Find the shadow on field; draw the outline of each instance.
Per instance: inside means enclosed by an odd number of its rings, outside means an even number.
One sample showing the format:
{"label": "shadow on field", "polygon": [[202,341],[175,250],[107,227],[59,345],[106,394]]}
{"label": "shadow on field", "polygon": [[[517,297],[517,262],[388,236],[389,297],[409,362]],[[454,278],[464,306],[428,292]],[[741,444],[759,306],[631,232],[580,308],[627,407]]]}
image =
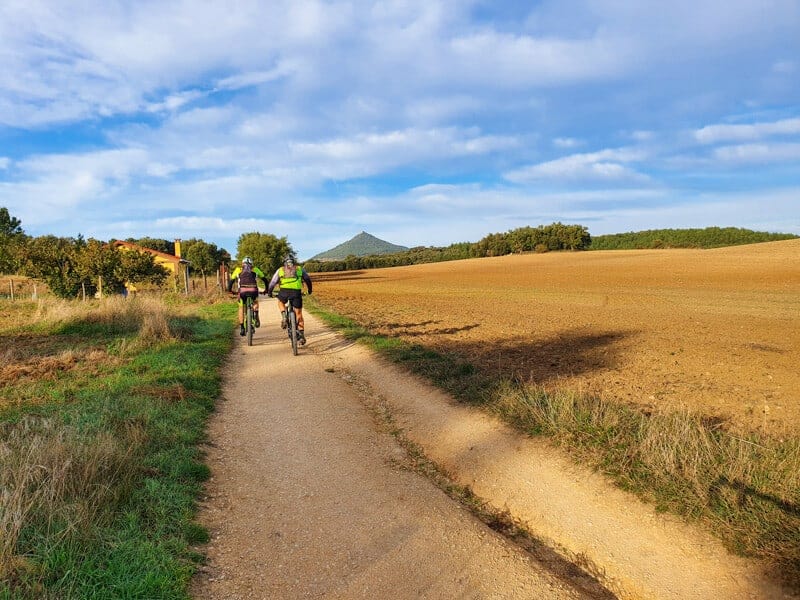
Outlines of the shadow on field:
{"label": "shadow on field", "polygon": [[365,276],[363,271],[347,271],[343,272],[317,273],[313,274],[313,283],[333,282],[350,281],[352,280],[363,281],[374,279],[381,279],[377,276]]}
{"label": "shadow on field", "polygon": [[416,323],[405,322],[405,323],[396,322],[383,325],[386,329],[390,330],[391,335],[397,335],[405,337],[413,337],[435,335],[444,335],[467,331],[479,327],[479,322],[458,327],[442,327],[440,328],[432,327],[442,322],[440,321],[429,320]]}
{"label": "shadow on field", "polygon": [[722,476],[715,481],[710,487],[709,491],[710,503],[723,503],[722,492],[724,488],[728,488],[734,491],[737,497],[736,502],[742,507],[747,501],[760,501],[768,503],[777,508],[786,514],[795,517],[800,517],[800,506],[772,495],[761,492],[750,486],[738,480],[731,480],[726,477]]}
{"label": "shadow on field", "polygon": [[[610,331],[601,333],[580,331],[571,331],[555,337],[541,339],[516,336],[498,339],[447,340],[442,342],[433,342],[432,349],[442,353],[457,356],[459,360],[472,364],[476,369],[493,378],[510,378],[536,384],[544,384],[564,378],[599,371],[619,368],[618,350],[621,343],[635,335],[636,331]],[[402,337],[415,337],[407,332],[397,333]],[[439,333],[455,333],[444,329]],[[478,325],[471,325],[462,329],[470,329]],[[425,334],[432,333],[428,329]]]}

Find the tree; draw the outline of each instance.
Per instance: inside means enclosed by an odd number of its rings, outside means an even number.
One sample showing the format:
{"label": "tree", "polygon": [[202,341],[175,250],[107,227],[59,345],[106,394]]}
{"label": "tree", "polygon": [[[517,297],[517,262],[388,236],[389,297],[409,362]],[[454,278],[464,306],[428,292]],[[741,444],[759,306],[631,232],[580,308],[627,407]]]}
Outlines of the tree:
{"label": "tree", "polygon": [[207,289],[207,276],[216,271],[227,255],[227,252],[219,250],[216,245],[208,243],[202,240],[192,239],[182,244],[185,249],[183,253],[185,258],[189,261],[191,270],[201,273],[203,278],[204,288]]}
{"label": "tree", "polygon": [[125,281],[121,276],[121,259],[119,251],[105,243],[92,238],[74,251],[74,270],[85,290],[92,295],[102,287],[104,293],[120,293],[124,288]]}
{"label": "tree", "polygon": [[50,235],[27,240],[25,246],[25,260],[21,268],[26,275],[44,281],[55,295],[65,298],[73,298],[83,291],[92,296],[98,290],[101,280],[104,289],[112,293],[121,292],[127,282],[136,283],[149,282],[159,285],[166,279],[169,273],[163,266],[156,264],[154,255],[144,252],[120,250],[98,240],[91,239],[87,242],[80,235],[76,238],[57,237]]}
{"label": "tree", "polygon": [[81,287],[81,279],[75,268],[76,262],[76,252],[83,243],[82,238],[70,238],[48,235],[27,240],[24,250],[25,259],[21,266],[22,272],[30,277],[44,281],[55,295],[66,298],[75,297]]}
{"label": "tree", "polygon": [[20,250],[26,237],[22,229],[20,220],[10,215],[8,209],[4,207],[0,207],[0,273],[14,273],[18,271],[20,266]]}
{"label": "tree", "polygon": [[240,235],[237,245],[237,260],[240,260],[246,256],[250,256],[253,260],[255,265],[263,269],[268,276],[281,266],[286,255],[293,254],[293,250],[286,237],[277,238],[275,235],[251,232]]}
{"label": "tree", "polygon": [[151,283],[156,285],[160,285],[170,276],[170,272],[167,268],[155,262],[155,256],[147,252],[128,250],[128,251],[116,249],[120,257],[119,270],[119,278],[122,282],[129,283]]}
{"label": "tree", "polygon": [[136,245],[154,250],[168,254],[174,255],[175,247],[175,243],[167,240],[147,237],[145,237],[138,239],[128,238],[126,241],[137,244]]}
{"label": "tree", "polygon": [[11,217],[7,207],[0,207],[0,235],[9,236],[21,235],[24,233],[21,227],[21,221],[15,217]]}

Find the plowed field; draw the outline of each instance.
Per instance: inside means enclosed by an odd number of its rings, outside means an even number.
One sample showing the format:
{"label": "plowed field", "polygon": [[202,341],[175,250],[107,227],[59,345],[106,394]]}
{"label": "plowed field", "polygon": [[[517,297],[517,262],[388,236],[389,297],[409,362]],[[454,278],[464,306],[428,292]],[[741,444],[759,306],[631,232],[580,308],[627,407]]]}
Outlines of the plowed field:
{"label": "plowed field", "polygon": [[800,239],[710,250],[668,250],[612,251],[518,255],[354,272],[313,274],[315,295],[321,303],[381,333],[402,338],[440,351],[455,352],[485,371],[512,375],[550,389],[568,389],[647,407],[685,407],[728,420],[733,426],[762,429],[772,433],[800,430]]}

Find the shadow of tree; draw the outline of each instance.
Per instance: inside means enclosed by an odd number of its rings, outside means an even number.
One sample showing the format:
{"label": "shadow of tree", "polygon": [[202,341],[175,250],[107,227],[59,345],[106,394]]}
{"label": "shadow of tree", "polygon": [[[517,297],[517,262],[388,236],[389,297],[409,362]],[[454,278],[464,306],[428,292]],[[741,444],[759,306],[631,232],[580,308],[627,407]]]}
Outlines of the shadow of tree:
{"label": "shadow of tree", "polygon": [[432,335],[446,335],[470,330],[479,327],[480,323],[475,323],[457,327],[430,327],[434,325],[438,325],[441,321],[428,320],[417,323],[411,323],[407,322],[403,323],[397,322],[384,324],[383,327],[391,331],[393,335],[397,335],[401,337],[416,337]]}
{"label": "shadow of tree", "polygon": [[709,488],[709,498],[711,503],[722,503],[722,489],[729,488],[736,492],[738,506],[743,506],[749,501],[760,501],[765,502],[786,514],[795,517],[800,517],[800,506],[767,493],[761,492],[750,486],[738,480],[732,480],[724,476],[720,476]]}
{"label": "shadow of tree", "polygon": [[638,335],[636,330],[620,330],[601,332],[587,332],[583,330],[575,330],[545,338],[518,336],[503,338],[479,338],[461,339],[446,336],[481,328],[480,322],[456,327],[435,327],[442,321],[428,320],[415,322],[372,323],[369,327],[372,331],[398,338],[444,355],[452,356],[459,362],[466,362],[493,379],[498,378],[506,379],[511,378],[541,384],[591,372],[619,368],[619,349],[626,339]]}
{"label": "shadow of tree", "polygon": [[362,281],[381,278],[377,276],[365,276],[363,271],[346,271],[344,272],[338,272],[316,273],[312,274],[313,283],[352,281]]}
{"label": "shadow of tree", "polygon": [[[730,519],[739,513],[747,515],[758,514],[758,519],[761,525],[756,533],[746,532],[747,536],[755,536],[756,540],[735,540],[735,543],[741,543],[746,546],[754,546],[759,548],[759,553],[768,558],[777,578],[785,581],[795,589],[800,590],[800,515],[800,505],[768,493],[762,492],[741,481],[722,476],[711,484],[708,493],[709,505],[720,515],[732,514]],[[735,494],[735,498],[726,497],[725,489]],[[735,527],[732,532],[736,536]]]}

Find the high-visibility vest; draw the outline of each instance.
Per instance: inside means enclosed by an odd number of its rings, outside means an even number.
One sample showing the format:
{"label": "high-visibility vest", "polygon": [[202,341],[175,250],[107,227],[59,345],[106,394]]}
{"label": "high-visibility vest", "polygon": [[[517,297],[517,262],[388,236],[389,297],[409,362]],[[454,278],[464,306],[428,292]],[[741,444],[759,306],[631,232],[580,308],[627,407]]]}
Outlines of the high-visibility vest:
{"label": "high-visibility vest", "polygon": [[287,276],[284,266],[279,268],[280,289],[291,289],[302,290],[302,273],[303,275],[302,267],[296,265],[294,276]]}

